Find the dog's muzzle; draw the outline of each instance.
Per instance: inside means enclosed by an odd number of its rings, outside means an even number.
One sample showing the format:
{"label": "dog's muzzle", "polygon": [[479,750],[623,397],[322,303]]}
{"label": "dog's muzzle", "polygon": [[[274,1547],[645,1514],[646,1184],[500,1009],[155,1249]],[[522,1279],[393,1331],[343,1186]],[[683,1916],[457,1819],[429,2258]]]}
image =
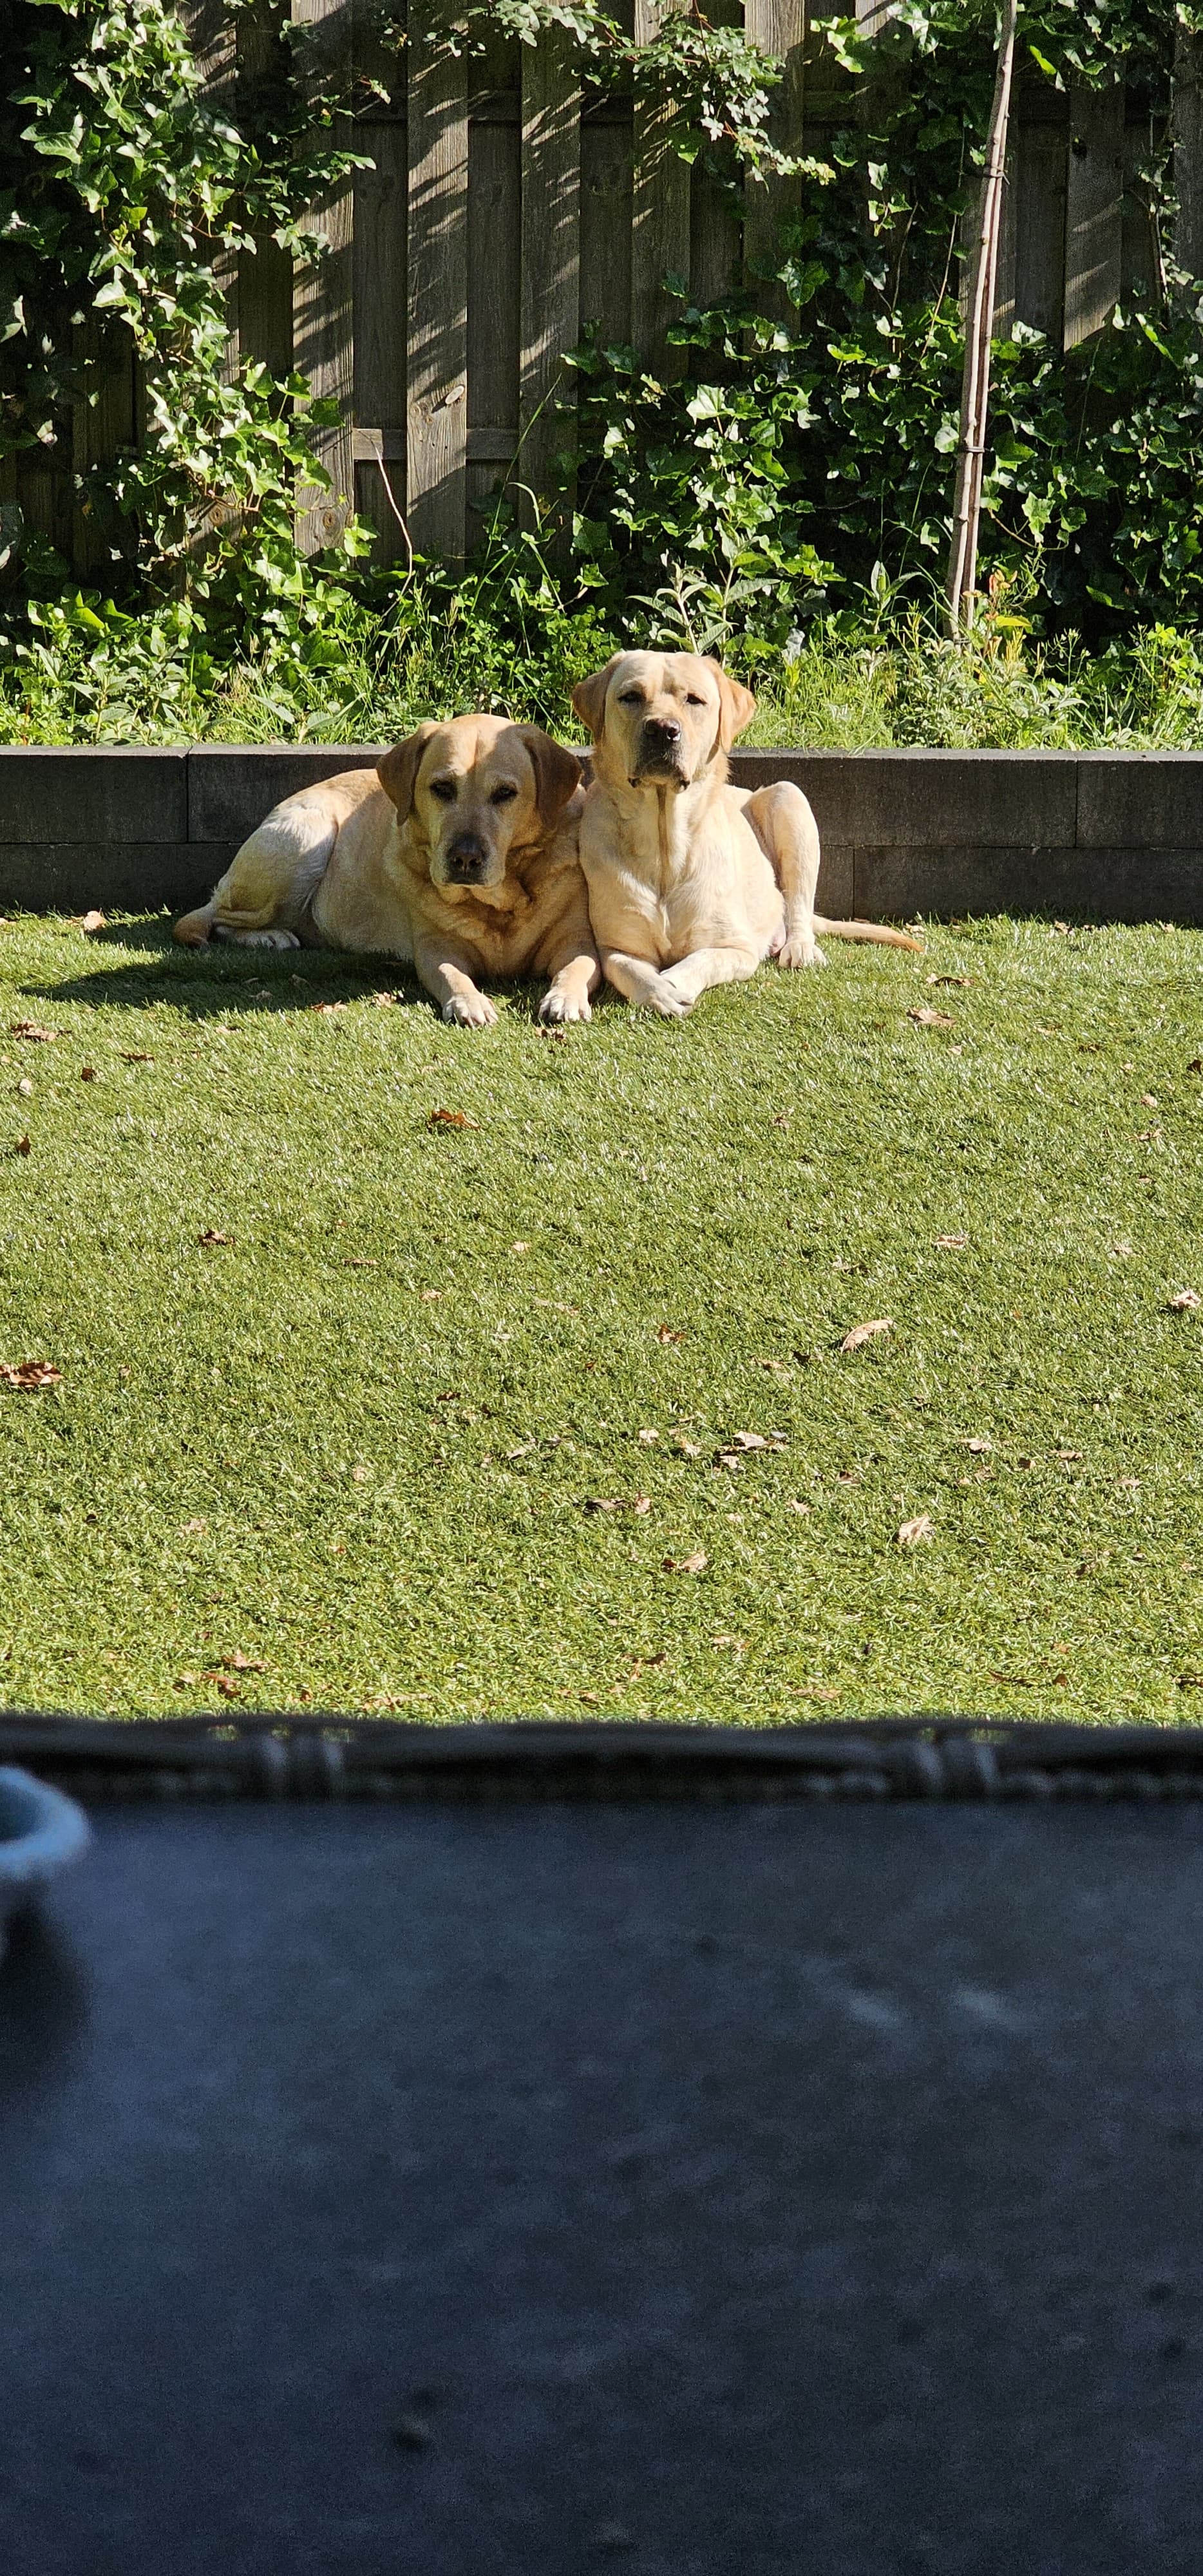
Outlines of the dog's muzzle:
{"label": "dog's muzzle", "polygon": [[680,785],[686,783],[681,754],[682,727],[672,719],[648,719],[641,728],[636,764],[632,783],[658,783]]}
{"label": "dog's muzzle", "polygon": [[488,863],[488,852],[482,837],[472,833],[461,833],[449,845],[446,855],[447,872],[451,881],[466,885],[481,882]]}

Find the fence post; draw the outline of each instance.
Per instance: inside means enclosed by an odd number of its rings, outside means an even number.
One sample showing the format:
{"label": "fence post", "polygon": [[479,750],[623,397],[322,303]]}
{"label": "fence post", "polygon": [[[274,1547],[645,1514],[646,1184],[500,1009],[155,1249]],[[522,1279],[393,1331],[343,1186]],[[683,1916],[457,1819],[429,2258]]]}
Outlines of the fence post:
{"label": "fence post", "polygon": [[[550,484],[557,454],[575,447],[575,398],[570,416],[555,407],[565,374],[563,359],[580,337],[580,92],[573,59],[573,42],[567,31],[555,27],[542,34],[535,46],[522,48],[521,215],[518,481],[542,496]],[[563,539],[571,522],[570,496],[557,533]],[[533,523],[530,501],[523,495],[523,519]]]}
{"label": "fence post", "polygon": [[440,10],[431,25],[411,26],[408,69],[409,193],[408,197],[409,291],[407,369],[407,515],[414,546],[423,554],[460,560],[466,549],[468,202],[467,64],[463,55],[452,56],[442,40],[446,21]]}
{"label": "fence post", "polygon": [[1125,102],[1122,82],[1100,90],[1075,81],[1070,88],[1071,124],[1067,190],[1064,347],[1071,350],[1103,327],[1120,299],[1121,283]]}
{"label": "fence post", "polygon": [[[325,235],[329,251],[317,266],[295,269],[293,293],[293,349],[295,366],[307,376],[313,395],[338,401],[341,417],[337,428],[315,431],[311,444],[332,480],[329,490],[311,484],[298,494],[297,537],[301,550],[308,553],[338,541],[353,510],[354,481],[352,433],[353,381],[353,188],[349,177],[307,210],[313,227]],[[315,48],[312,79],[349,92],[352,65],[352,0],[290,0],[293,24],[313,31],[308,40]],[[340,142],[350,131],[345,119],[335,129]]]}
{"label": "fence post", "polygon": [[[767,54],[785,62],[784,77],[772,96],[771,139],[785,153],[800,153],[802,147],[804,64],[807,0],[745,0],[745,34]],[[778,258],[781,221],[801,202],[798,181],[778,177],[759,182],[750,177],[745,185],[744,262],[750,284],[763,280]],[[783,288],[762,286],[761,306],[782,321],[789,317],[789,302]]]}
{"label": "fence post", "polygon": [[1173,86],[1172,126],[1174,149],[1174,181],[1179,204],[1173,247],[1176,263],[1193,280],[1203,278],[1203,34],[1191,32],[1179,23],[1176,34]]}
{"label": "fence post", "polygon": [[[673,149],[668,134],[673,112],[671,99],[666,95],[656,100],[637,99],[635,113],[631,264],[631,337],[644,364],[654,373],[667,373],[672,356],[666,335],[678,307],[662,285],[666,272],[689,279],[691,236],[690,168]],[[688,5],[688,0],[634,0],[634,33],[636,44],[649,44],[658,33],[663,17]]]}

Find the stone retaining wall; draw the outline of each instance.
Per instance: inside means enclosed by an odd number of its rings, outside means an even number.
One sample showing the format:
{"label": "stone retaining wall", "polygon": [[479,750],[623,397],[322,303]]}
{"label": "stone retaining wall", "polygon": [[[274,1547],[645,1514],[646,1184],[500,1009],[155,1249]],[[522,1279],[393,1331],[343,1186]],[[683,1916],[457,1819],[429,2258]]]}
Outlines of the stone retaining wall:
{"label": "stone retaining wall", "polygon": [[[1033,911],[1130,921],[1164,919],[1203,926],[1203,753],[903,751],[865,752],[737,751],[731,764],[735,782],[753,787],[781,777],[795,780],[813,801],[824,842],[819,909],[884,919]],[[245,836],[280,797],[340,770],[375,763],[378,747],[58,749],[0,747],[0,909],[77,912],[88,908],[180,911],[204,897]]]}

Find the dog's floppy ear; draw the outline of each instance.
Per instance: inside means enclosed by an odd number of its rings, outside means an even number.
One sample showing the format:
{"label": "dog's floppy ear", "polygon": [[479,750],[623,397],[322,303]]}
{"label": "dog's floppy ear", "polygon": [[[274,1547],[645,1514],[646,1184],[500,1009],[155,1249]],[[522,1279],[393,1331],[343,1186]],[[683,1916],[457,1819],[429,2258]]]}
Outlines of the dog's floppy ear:
{"label": "dog's floppy ear", "polygon": [[537,727],[523,726],[518,729],[535,769],[537,806],[540,821],[548,830],[553,827],[580,783],[581,768],[579,759]]}
{"label": "dog's floppy ear", "polygon": [[417,774],[422,755],[429,741],[438,728],[432,720],[425,720],[413,733],[387,752],[377,765],[377,776],[397,809],[399,820],[404,824],[412,810]]}
{"label": "dog's floppy ear", "polygon": [[610,680],[620,656],[616,652],[602,669],[574,685],[571,694],[572,706],[596,741],[599,737],[603,728],[606,698]]}
{"label": "dog's floppy ear", "polygon": [[724,752],[729,751],[736,738],[746,727],[755,711],[756,699],[752,692],[731,678],[721,667],[715,667],[720,694],[720,746]]}

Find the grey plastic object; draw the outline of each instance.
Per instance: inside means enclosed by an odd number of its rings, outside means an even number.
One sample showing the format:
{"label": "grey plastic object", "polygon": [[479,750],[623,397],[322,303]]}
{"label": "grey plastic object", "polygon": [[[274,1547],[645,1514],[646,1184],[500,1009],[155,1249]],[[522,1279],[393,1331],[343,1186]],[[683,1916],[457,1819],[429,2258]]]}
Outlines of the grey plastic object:
{"label": "grey plastic object", "polygon": [[9,1918],[24,1906],[28,1905],[55,1874],[81,1854],[91,1838],[89,1824],[81,1808],[70,1798],[17,1767],[0,1767],[0,1957],[3,1952]]}

